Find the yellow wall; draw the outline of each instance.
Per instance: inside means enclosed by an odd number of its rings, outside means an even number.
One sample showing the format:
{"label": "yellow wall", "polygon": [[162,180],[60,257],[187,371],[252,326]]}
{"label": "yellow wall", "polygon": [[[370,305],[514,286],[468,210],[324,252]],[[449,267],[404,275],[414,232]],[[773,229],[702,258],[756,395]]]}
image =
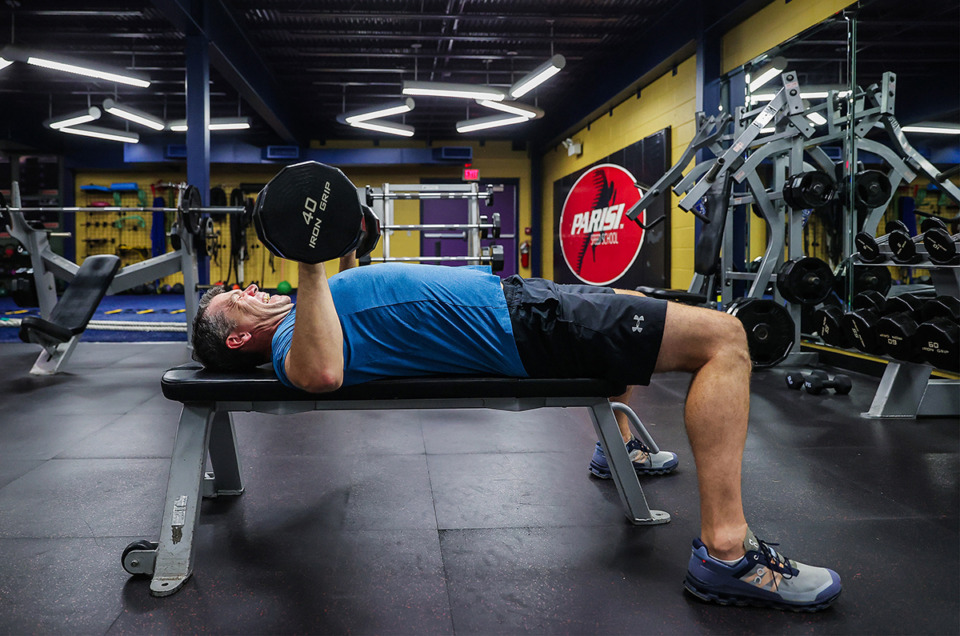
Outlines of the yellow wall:
{"label": "yellow wall", "polygon": [[[569,157],[561,145],[547,151],[543,159],[543,199],[541,248],[544,277],[553,277],[554,240],[553,231],[554,215],[553,182],[574,172],[665,127],[671,127],[672,156],[668,161],[676,161],[695,133],[696,59],[691,56],[677,67],[676,73],[668,72],[643,88],[640,99],[630,98],[614,106],[612,114],[604,114],[595,120],[581,122],[581,128],[570,137],[583,144],[584,154],[579,157]],[[849,0],[798,0],[788,3],[776,0],[726,33],[722,39],[722,73],[730,71],[850,5]],[[671,196],[670,220],[671,262],[669,285],[673,288],[687,288],[693,274],[695,231],[694,216],[679,209],[676,198]],[[761,255],[766,246],[765,225],[751,221],[751,256]]]}
{"label": "yellow wall", "polygon": [[[77,261],[81,262],[86,255],[106,252],[114,253],[121,243],[125,249],[123,264],[137,263],[150,248],[151,213],[142,214],[147,227],[141,228],[137,219],[122,221],[122,231],[112,224],[122,216],[115,213],[78,214],[76,238]],[[467,143],[459,140],[438,145],[474,146],[473,167],[478,168],[482,179],[518,179],[518,244],[524,240],[521,229],[531,225],[531,187],[530,162],[525,151],[513,151],[510,142]],[[343,172],[359,187],[389,183],[417,184],[423,178],[446,179],[453,183],[461,183],[462,165],[432,165],[346,166]],[[185,172],[151,169],[132,164],[131,170],[122,172],[86,172],[76,174],[76,202],[82,206],[98,200],[113,204],[112,195],[82,192],[80,186],[91,184],[108,186],[115,182],[136,182],[146,193],[146,204],[152,204],[153,195],[149,184],[186,181]],[[272,256],[259,243],[252,227],[248,231],[248,253],[250,257],[244,264],[244,283],[257,280],[262,287],[273,288],[281,281],[287,280],[295,289],[298,283],[296,264]],[[228,194],[241,183],[265,183],[279,171],[280,165],[234,165],[214,164],[210,172],[211,187],[222,186]],[[238,282],[236,272],[229,273],[229,225],[225,220],[214,224],[221,237],[221,249],[219,257],[210,261],[210,281]],[[420,245],[418,232],[397,232],[391,238],[391,256],[419,256]],[[419,206],[417,201],[396,201],[394,222],[398,224],[419,224]],[[318,148],[352,148],[373,147],[370,142],[336,142]],[[138,206],[137,195],[123,195],[122,206]],[[161,284],[182,283],[182,274],[165,277]],[[105,237],[114,242],[94,243],[85,240]],[[336,263],[327,263],[328,275],[336,273]],[[382,247],[378,246],[371,256],[382,256]],[[518,271],[529,276],[528,268]],[[167,226],[174,216],[168,213]],[[171,198],[167,205],[175,205]]]}
{"label": "yellow wall", "polygon": [[[566,149],[559,145],[545,154],[543,161],[543,214],[541,243],[544,277],[553,278],[554,238],[553,234],[554,220],[553,184],[557,180],[581,169],[664,128],[671,127],[671,162],[680,155],[689,143],[695,131],[696,66],[695,58],[691,57],[679,64],[675,73],[668,72],[642,89],[640,98],[630,98],[613,108],[612,114],[605,114],[582,128],[570,137],[583,144],[583,154],[578,157],[568,156]],[[670,287],[687,288],[693,272],[694,216],[677,208],[675,197],[671,197],[670,221],[671,247],[671,271],[667,274]]]}

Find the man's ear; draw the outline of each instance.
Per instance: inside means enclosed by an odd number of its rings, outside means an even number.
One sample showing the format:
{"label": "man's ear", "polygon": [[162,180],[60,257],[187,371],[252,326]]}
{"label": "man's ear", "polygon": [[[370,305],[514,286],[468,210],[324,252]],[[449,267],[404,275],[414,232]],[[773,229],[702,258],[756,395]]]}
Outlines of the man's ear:
{"label": "man's ear", "polygon": [[226,344],[229,349],[238,349],[244,345],[252,338],[252,334],[248,332],[233,332],[226,338]]}

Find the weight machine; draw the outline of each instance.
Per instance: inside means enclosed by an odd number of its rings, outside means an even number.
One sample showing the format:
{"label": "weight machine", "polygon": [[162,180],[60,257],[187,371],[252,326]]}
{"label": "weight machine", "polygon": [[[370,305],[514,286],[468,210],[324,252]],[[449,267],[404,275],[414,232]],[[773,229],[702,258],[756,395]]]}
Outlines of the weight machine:
{"label": "weight machine", "polygon": [[[198,281],[198,256],[206,255],[207,243],[214,235],[212,221],[204,214],[215,213],[252,214],[252,201],[242,207],[202,207],[199,189],[182,183],[178,189],[177,208],[153,207],[23,207],[18,183],[14,182],[11,189],[12,206],[0,206],[0,226],[23,245],[29,254],[41,317],[49,321],[58,302],[55,279],[71,282],[82,266],[55,253],[50,246],[48,233],[43,226],[28,219],[26,214],[48,212],[65,213],[88,212],[175,212],[177,216],[170,233],[173,251],[121,268],[112,278],[105,294],[115,294],[181,271],[184,277],[186,326],[188,347],[192,341],[192,324],[199,302],[196,292]],[[46,346],[31,370],[32,374],[56,374],[70,357],[79,340],[77,335],[58,345]]]}
{"label": "weight machine", "polygon": [[[782,85],[771,101],[758,108],[737,107],[734,115],[707,116],[697,112],[697,132],[678,162],[661,177],[626,214],[634,220],[670,187],[679,198],[679,207],[696,215],[704,224],[697,247],[695,273],[688,291],[700,299],[720,288],[719,306],[736,314],[733,285],[738,280],[750,283],[747,299],[762,299],[770,283],[778,282],[773,292],[774,303],[782,307],[784,298],[779,289],[785,266],[803,259],[802,228],[809,211],[839,195],[847,210],[843,217],[843,267],[858,264],[852,240],[858,205],[866,213],[861,230],[873,235],[897,187],[923,173],[939,184],[945,194],[960,203],[960,190],[909,144],[894,116],[896,75],[884,72],[881,83],[845,96],[835,90],[827,91],[825,100],[811,105],[802,98],[796,73],[788,70],[780,75]],[[960,414],[958,380],[930,380],[931,365],[890,361],[871,409],[864,417],[914,417],[918,415]],[[800,338],[800,305],[794,302],[785,307],[792,321],[792,333],[784,333],[781,323],[760,315],[746,325],[751,347],[775,348],[770,357],[774,364],[784,360],[794,364],[809,363],[816,353],[798,353]],[[750,205],[768,226],[767,247],[756,272],[745,271],[742,263],[734,263],[734,208]],[[836,166],[822,146],[840,144],[849,166],[857,166],[857,149],[879,156],[890,169],[884,174],[849,173],[845,179],[837,176]],[[960,295],[960,266],[932,266],[933,282],[939,294]],[[700,163],[683,176],[682,172],[700,149],[709,149],[716,157]],[[887,132],[888,145],[865,137],[868,133],[879,126]],[[772,166],[771,182],[765,184],[758,171],[762,164]],[[810,122],[823,121],[820,131]],[[725,130],[732,123],[732,134]]]}

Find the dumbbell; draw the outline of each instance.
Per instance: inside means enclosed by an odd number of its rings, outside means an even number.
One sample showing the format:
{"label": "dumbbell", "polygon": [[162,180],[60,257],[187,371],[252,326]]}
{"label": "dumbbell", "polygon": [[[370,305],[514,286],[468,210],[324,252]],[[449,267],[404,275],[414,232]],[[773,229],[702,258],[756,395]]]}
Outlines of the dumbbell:
{"label": "dumbbell", "polygon": [[809,374],[795,373],[787,373],[784,377],[787,387],[792,390],[800,390],[803,386],[808,377],[813,376],[819,377],[823,380],[829,380],[829,374],[821,370],[812,370]]}
{"label": "dumbbell", "polygon": [[276,256],[304,263],[315,264],[345,256],[355,251],[358,258],[365,256],[373,250],[380,238],[380,222],[370,207],[361,203],[356,188],[339,169],[312,160],[285,167],[263,187],[258,196],[253,213],[253,222],[260,241]]}
{"label": "dumbbell", "polygon": [[877,321],[875,328],[880,349],[885,354],[898,360],[910,362],[919,362],[921,358],[914,342],[914,337],[920,323],[934,318],[955,316],[960,310],[960,301],[950,296],[941,296],[925,301],[911,293],[889,298],[884,307],[886,314]]}
{"label": "dumbbell", "polygon": [[813,320],[815,328],[814,329],[825,343],[835,346],[846,348],[853,346],[844,336],[844,333],[841,327],[841,321],[844,313],[841,307],[834,305],[826,305],[816,310]]}
{"label": "dumbbell", "polygon": [[840,320],[840,328],[843,335],[843,340],[848,346],[856,348],[866,352],[875,352],[877,348],[873,326],[880,316],[885,299],[883,295],[878,292],[870,290],[856,295],[851,304],[851,311],[844,313]]}
{"label": "dumbbell", "polygon": [[927,319],[929,313],[924,315],[924,322],[918,326],[913,340],[919,356],[924,361],[938,368],[956,372],[960,370],[960,348],[958,342],[960,331],[958,324],[960,320],[960,300],[954,297],[945,297],[944,306],[936,310],[939,315]]}
{"label": "dumbbell", "polygon": [[953,265],[960,264],[960,234],[950,235],[945,227],[932,227],[923,233],[922,240],[931,261],[939,265]]}
{"label": "dumbbell", "polygon": [[917,313],[925,300],[914,294],[903,294],[886,299],[879,292],[869,291],[857,295],[854,299],[850,312],[845,313],[841,319],[840,324],[845,339],[858,349],[866,353],[883,353],[876,327],[882,316],[903,313]]}
{"label": "dumbbell", "polygon": [[919,262],[923,259],[917,252],[916,246],[923,241],[923,234],[932,229],[939,228],[946,231],[945,223],[939,217],[929,217],[922,222],[921,229],[922,234],[914,237],[910,236],[908,231],[898,229],[891,232],[888,242],[891,249],[892,257],[895,262],[902,264],[914,264]]}
{"label": "dumbbell", "polygon": [[882,245],[886,245],[892,232],[899,231],[909,235],[909,231],[905,223],[899,220],[895,220],[887,223],[885,227],[885,234],[880,237],[875,237],[868,233],[862,231],[857,233],[854,240],[858,253],[859,260],[864,263],[868,263],[873,264],[885,262],[888,256],[880,250]]}
{"label": "dumbbell", "polygon": [[808,393],[814,395],[818,395],[829,389],[833,389],[837,395],[844,395],[849,394],[852,388],[852,381],[848,376],[840,374],[835,375],[831,380],[827,372],[816,370],[807,375],[799,374],[788,374],[785,379],[788,387],[792,389],[798,390],[802,387]]}

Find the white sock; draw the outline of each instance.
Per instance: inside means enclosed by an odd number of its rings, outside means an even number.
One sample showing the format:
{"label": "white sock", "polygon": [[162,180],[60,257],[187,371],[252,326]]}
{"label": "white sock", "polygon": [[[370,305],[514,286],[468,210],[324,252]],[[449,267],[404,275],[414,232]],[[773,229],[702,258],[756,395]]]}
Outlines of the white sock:
{"label": "white sock", "polygon": [[729,566],[733,566],[739,564],[743,557],[736,559],[732,560],[728,560],[720,559],[715,557],[711,557],[715,560],[725,564]]}

